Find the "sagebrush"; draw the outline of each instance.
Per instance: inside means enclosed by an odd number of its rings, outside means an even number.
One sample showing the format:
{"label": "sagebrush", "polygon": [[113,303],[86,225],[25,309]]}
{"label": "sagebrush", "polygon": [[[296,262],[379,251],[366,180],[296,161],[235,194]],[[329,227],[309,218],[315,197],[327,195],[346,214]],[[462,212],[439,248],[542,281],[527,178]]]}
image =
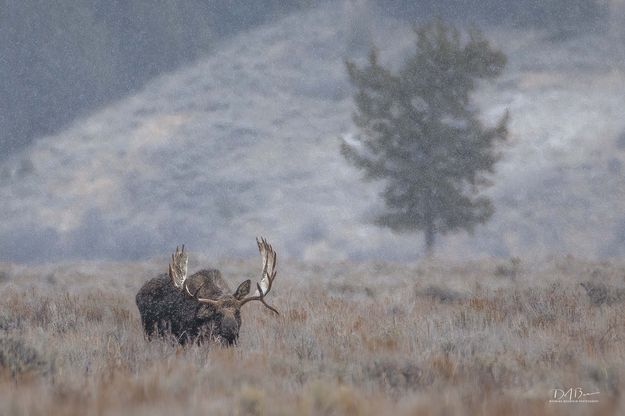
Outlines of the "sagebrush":
{"label": "sagebrush", "polygon": [[[625,405],[621,394],[625,377],[625,300],[596,304],[579,283],[590,281],[614,290],[625,288],[625,265],[617,262],[587,262],[571,258],[537,262],[518,260],[514,280],[497,270],[502,262],[486,260],[454,265],[433,261],[413,264],[363,263],[303,264],[287,260],[280,262],[280,284],[272,294],[272,302],[281,307],[279,318],[259,304],[242,311],[243,321],[238,347],[225,348],[210,344],[181,346],[169,339],[146,341],[133,297],[145,279],[156,274],[167,261],[139,263],[83,263],[33,266],[1,265],[10,278],[0,283],[0,339],[23,350],[9,366],[32,363],[32,371],[3,371],[0,380],[0,414],[139,415],[192,414],[330,414],[334,415],[423,414],[623,414]],[[257,259],[224,261],[214,264],[231,283],[257,276]],[[549,404],[554,389],[582,387],[585,392],[599,392],[597,404]]]}

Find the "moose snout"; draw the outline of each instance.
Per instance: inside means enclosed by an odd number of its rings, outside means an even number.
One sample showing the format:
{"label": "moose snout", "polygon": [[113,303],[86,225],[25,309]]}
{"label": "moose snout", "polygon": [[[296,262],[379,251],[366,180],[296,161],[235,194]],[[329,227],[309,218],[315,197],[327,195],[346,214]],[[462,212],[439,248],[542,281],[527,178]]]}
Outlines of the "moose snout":
{"label": "moose snout", "polygon": [[233,319],[234,320],[222,320],[220,330],[220,335],[230,344],[235,343],[238,337],[239,327],[237,322]]}

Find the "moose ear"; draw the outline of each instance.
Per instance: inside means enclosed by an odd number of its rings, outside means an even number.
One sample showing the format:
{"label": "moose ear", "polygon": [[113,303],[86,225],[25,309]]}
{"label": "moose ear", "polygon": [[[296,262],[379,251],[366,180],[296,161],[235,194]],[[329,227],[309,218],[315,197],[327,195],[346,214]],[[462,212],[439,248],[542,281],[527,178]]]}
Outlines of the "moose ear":
{"label": "moose ear", "polygon": [[240,300],[244,297],[249,294],[251,285],[251,281],[250,278],[239,285],[233,296],[237,299]]}

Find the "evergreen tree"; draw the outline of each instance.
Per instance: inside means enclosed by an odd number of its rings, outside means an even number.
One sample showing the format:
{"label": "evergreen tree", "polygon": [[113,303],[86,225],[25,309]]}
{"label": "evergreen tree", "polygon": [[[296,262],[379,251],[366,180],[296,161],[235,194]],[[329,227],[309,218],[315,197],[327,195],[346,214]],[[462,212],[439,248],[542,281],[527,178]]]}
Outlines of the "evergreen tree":
{"label": "evergreen tree", "polygon": [[341,150],[346,159],[363,170],[367,180],[385,180],[383,195],[387,210],[377,218],[377,223],[398,232],[411,231],[424,231],[427,254],[432,253],[436,235],[463,229],[470,231],[477,225],[486,222],[494,211],[492,202],[479,191],[489,184],[488,177],[499,157],[495,144],[507,137],[507,114],[493,127],[485,127],[478,118],[478,112],[470,98],[478,80],[495,78],[502,72],[507,58],[503,53],[492,48],[479,31],[471,29],[464,40],[458,30],[438,20],[417,29],[416,52],[397,73],[380,65],[375,49],[371,52],[368,65],[361,67],[352,62],[347,62],[348,74],[357,91],[354,97],[357,109],[353,119],[362,134],[356,138],[356,143],[343,142]]}

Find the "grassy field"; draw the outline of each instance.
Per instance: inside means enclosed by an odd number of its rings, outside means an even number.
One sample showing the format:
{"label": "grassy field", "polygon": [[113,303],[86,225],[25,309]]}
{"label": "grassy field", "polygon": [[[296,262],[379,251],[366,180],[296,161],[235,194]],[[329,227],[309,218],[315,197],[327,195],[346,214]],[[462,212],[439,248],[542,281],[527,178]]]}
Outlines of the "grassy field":
{"label": "grassy field", "polygon": [[[439,260],[411,264],[361,263],[304,264],[282,259],[271,301],[282,313],[276,318],[260,305],[244,306],[240,343],[236,348],[197,346],[182,348],[166,341],[145,341],[133,297],[143,282],[163,270],[166,258],[143,263],[81,263],[32,266],[0,264],[0,415],[114,415],[229,414],[382,415],[520,414],[524,415],[625,414],[625,401],[622,394],[625,383],[625,262],[590,262],[568,257],[535,262],[520,259],[449,263]],[[244,277],[257,276],[258,259],[221,261],[216,264],[234,287]],[[581,388],[595,403],[550,403],[556,389]],[[210,263],[191,260],[190,271]],[[590,297],[581,284],[592,281]]]}

